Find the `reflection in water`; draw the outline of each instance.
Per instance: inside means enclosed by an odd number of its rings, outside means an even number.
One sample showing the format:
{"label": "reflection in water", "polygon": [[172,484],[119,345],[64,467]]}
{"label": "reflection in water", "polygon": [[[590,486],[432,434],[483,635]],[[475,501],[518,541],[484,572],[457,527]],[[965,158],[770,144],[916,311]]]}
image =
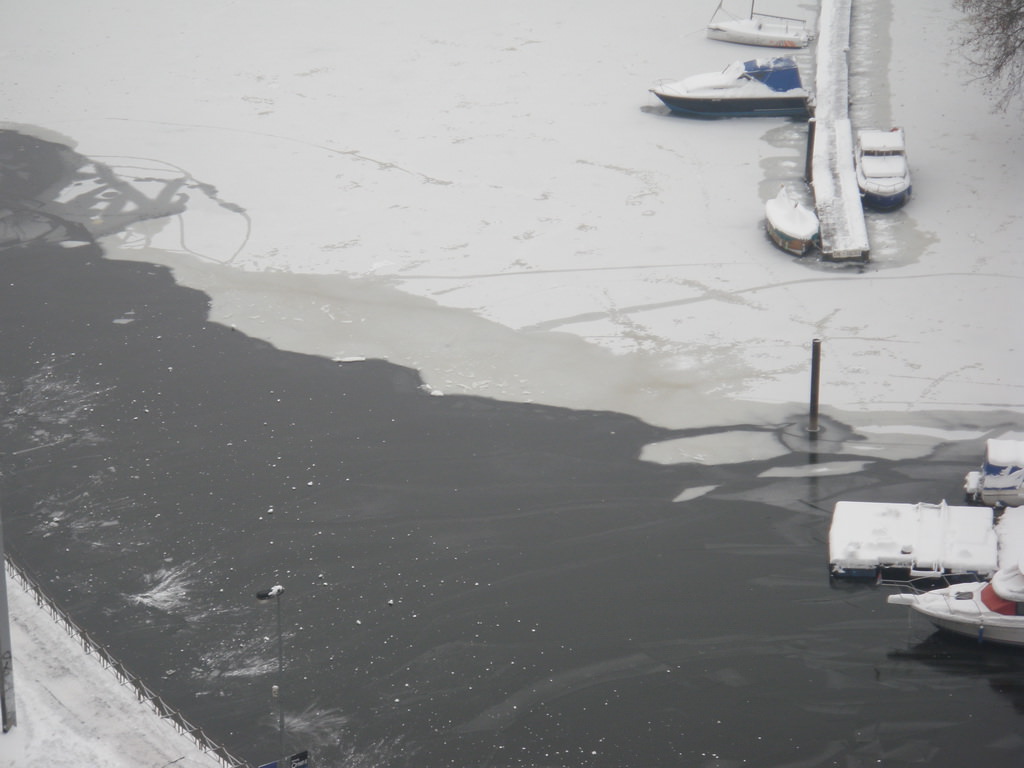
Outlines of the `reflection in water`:
{"label": "reflection in water", "polygon": [[904,650],[894,650],[888,655],[892,660],[902,662],[911,661],[919,663],[938,674],[934,678],[940,689],[943,676],[963,677],[972,680],[985,679],[993,691],[1006,698],[1018,713],[1024,714],[1024,655],[1016,648],[987,643],[979,643],[972,639],[940,631],[935,631],[924,640]]}
{"label": "reflection in water", "polygon": [[[125,231],[134,224],[143,238],[153,222],[161,222],[161,228],[168,218],[179,216],[200,201],[206,201],[242,220],[248,229],[248,216],[239,205],[219,199],[216,188],[193,177],[185,170],[157,160],[142,158],[107,158],[104,162],[80,155],[64,145],[11,130],[0,129],[0,249],[35,242],[77,244]],[[236,254],[245,244],[244,236],[236,246]]]}

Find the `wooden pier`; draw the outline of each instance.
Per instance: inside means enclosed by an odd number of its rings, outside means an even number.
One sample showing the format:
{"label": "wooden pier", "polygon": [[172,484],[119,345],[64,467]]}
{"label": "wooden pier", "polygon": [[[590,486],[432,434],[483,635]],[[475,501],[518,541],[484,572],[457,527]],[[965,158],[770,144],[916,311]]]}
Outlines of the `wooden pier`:
{"label": "wooden pier", "polygon": [[815,99],[812,118],[809,122],[807,180],[813,190],[816,211],[820,225],[820,248],[824,258],[831,260],[866,260],[870,251],[863,209],[855,172],[853,134],[849,116],[849,58],[852,0],[822,0],[819,14],[817,42],[815,46]]}

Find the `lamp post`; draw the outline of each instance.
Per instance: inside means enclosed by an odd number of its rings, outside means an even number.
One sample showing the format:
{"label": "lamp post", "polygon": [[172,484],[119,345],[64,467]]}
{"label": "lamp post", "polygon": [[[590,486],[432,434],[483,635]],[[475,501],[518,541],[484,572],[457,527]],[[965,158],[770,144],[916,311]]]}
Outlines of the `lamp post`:
{"label": "lamp post", "polygon": [[285,757],[284,745],[284,720],[283,707],[280,696],[280,686],[283,682],[283,641],[281,611],[281,596],[284,591],[284,586],[276,585],[267,590],[261,591],[256,594],[257,599],[264,600],[275,599],[277,607],[278,661],[278,683],[272,687],[272,695],[277,701],[279,720],[279,758]]}

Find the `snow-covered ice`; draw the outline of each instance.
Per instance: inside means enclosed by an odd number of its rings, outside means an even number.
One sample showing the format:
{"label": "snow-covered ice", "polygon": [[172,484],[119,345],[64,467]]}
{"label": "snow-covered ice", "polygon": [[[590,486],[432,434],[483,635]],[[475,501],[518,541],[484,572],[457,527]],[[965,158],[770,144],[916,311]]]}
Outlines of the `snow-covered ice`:
{"label": "snow-covered ice", "polygon": [[[1013,115],[997,115],[953,43],[953,10],[940,4],[867,0],[855,8],[851,115],[855,128],[901,124],[914,145],[915,201],[905,210],[871,222],[872,261],[864,271],[821,268],[780,255],[763,234],[764,203],[783,181],[799,180],[804,163],[805,125],[780,119],[697,121],[671,117],[647,89],[657,81],[719,68],[738,58],[737,47],[704,38],[708,8],[659,2],[644,11],[612,5],[587,12],[588,33],[580,34],[575,5],[524,1],[499,13],[455,0],[418,11],[392,2],[359,11],[314,1],[295,7],[262,0],[211,10],[194,0],[146,12],[122,0],[79,6],[44,0],[9,8],[5,45],[6,97],[10,122],[45,129],[131,178],[182,178],[190,208],[179,218],[145,223],[105,243],[116,257],[168,262],[180,280],[212,295],[212,318],[289,349],[338,357],[380,357],[418,369],[432,390],[627,412],[661,425],[714,423],[804,401],[811,339],[824,340],[822,404],[850,421],[884,418],[865,414],[1022,407],[1019,358],[993,310],[1013,311],[1024,267],[1015,255],[1024,227],[1017,211],[1017,175],[1024,142]],[[805,71],[813,71],[812,51],[795,52]]]}

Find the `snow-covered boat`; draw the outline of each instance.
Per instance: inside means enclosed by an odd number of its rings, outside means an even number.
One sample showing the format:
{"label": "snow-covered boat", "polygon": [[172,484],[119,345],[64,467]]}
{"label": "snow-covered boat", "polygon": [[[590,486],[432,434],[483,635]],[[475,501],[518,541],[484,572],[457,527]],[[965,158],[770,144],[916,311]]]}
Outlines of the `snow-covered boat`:
{"label": "snow-covered boat", "polygon": [[713,118],[749,116],[777,116],[808,117],[808,93],[803,87],[797,63],[789,56],[733,62],[721,72],[694,75],[683,80],[661,84],[650,90],[673,112],[693,117]]}
{"label": "snow-covered boat", "polygon": [[912,189],[909,167],[907,162],[904,132],[902,128],[893,128],[889,130],[861,130],[858,135],[855,157],[857,179],[863,202],[866,206],[883,211],[894,210],[902,206],[909,200]]}
{"label": "snow-covered boat", "polygon": [[926,617],[939,629],[983,641],[1024,647],[1024,577],[1018,565],[998,570],[991,581],[959,584],[916,594],[904,593],[889,595],[886,601],[890,604],[907,606]]}
{"label": "snow-covered boat", "polygon": [[990,506],[1003,506],[1016,507],[1024,505],[1024,441],[997,439],[988,439],[986,443],[986,456],[979,471],[968,472],[965,478],[965,495],[968,502]]}
{"label": "snow-covered boat", "polygon": [[706,33],[708,38],[733,43],[767,47],[798,48],[806,47],[813,37],[804,20],[756,12],[755,2],[751,2],[749,13],[745,18],[733,15],[723,8],[723,1],[718,6],[707,26]]}
{"label": "snow-covered boat", "polygon": [[780,249],[801,257],[817,246],[819,234],[819,222],[815,212],[802,204],[793,196],[783,186],[775,198],[768,200],[765,205],[766,222],[765,227],[770,238]]}

